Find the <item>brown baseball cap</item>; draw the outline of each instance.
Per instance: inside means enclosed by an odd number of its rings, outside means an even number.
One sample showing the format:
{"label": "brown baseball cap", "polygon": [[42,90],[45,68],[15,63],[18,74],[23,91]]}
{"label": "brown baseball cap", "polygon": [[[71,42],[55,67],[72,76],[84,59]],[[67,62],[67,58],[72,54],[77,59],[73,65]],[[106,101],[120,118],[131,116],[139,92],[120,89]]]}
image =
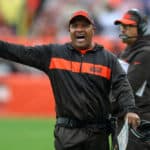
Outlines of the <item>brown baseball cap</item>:
{"label": "brown baseball cap", "polygon": [[131,25],[137,25],[138,20],[137,16],[133,15],[135,14],[130,13],[130,11],[126,13],[125,13],[121,19],[115,20],[114,24],[116,25],[120,24]]}
{"label": "brown baseball cap", "polygon": [[88,23],[94,24],[94,21],[93,20],[87,11],[83,10],[79,10],[79,11],[74,12],[71,17],[69,21],[69,26],[73,20],[77,17],[81,16],[88,20],[90,22]]}

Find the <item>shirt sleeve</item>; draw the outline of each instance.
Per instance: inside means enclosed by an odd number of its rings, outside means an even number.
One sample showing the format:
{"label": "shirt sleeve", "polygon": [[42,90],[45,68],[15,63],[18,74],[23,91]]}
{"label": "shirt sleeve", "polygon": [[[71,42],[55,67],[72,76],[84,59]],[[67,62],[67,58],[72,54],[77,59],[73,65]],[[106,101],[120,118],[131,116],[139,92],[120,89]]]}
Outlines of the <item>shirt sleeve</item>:
{"label": "shirt sleeve", "polygon": [[112,104],[114,109],[113,111],[121,116],[126,114],[128,112],[136,112],[135,101],[132,89],[129,82],[127,78],[127,76],[125,72],[121,66],[118,60],[115,60],[113,64],[112,75],[112,96],[114,100]]}
{"label": "shirt sleeve", "polygon": [[46,61],[50,55],[49,56],[48,51],[49,47],[45,45],[31,47],[9,43],[2,41],[0,41],[0,57],[5,59],[9,60],[26,65],[34,67],[41,70],[45,70],[44,69],[48,62]]}

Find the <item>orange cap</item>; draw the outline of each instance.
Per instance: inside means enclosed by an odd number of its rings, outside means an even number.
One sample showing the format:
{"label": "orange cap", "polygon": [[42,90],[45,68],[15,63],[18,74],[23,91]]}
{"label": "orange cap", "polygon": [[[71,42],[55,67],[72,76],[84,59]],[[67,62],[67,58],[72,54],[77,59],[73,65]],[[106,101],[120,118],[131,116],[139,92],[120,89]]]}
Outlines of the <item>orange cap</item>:
{"label": "orange cap", "polygon": [[87,11],[81,10],[74,12],[71,17],[69,22],[69,26],[73,20],[74,19],[79,16],[81,16],[88,20],[91,24],[94,24],[94,21],[93,20]]}
{"label": "orange cap", "polygon": [[138,21],[136,17],[137,16],[133,16],[135,15],[129,13],[128,11],[126,14],[125,12],[125,14],[122,18],[115,21],[114,23],[115,25],[119,24],[132,25],[137,25],[137,21]]}

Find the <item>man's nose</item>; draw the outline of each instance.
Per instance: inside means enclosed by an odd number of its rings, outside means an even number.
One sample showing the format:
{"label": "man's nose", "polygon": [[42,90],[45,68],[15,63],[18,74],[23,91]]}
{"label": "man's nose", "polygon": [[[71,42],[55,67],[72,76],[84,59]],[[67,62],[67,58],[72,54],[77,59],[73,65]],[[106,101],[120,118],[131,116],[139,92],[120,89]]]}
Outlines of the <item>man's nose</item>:
{"label": "man's nose", "polygon": [[83,31],[84,29],[85,28],[81,25],[78,25],[76,29],[76,31]]}
{"label": "man's nose", "polygon": [[124,27],[120,26],[120,32],[124,34],[126,31],[126,29]]}
{"label": "man's nose", "polygon": [[122,26],[120,26],[120,30],[121,32],[125,31],[125,28]]}

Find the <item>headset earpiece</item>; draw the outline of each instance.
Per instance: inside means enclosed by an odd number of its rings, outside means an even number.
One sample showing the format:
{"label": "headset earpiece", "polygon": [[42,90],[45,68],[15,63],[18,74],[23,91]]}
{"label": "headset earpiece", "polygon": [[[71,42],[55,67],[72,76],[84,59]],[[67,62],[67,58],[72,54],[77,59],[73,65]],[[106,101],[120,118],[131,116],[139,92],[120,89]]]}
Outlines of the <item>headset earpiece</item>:
{"label": "headset earpiece", "polygon": [[138,32],[140,36],[142,36],[146,33],[148,26],[148,24],[147,17],[143,14],[137,9],[130,9],[132,10],[127,11],[131,14],[136,18],[138,27]]}

